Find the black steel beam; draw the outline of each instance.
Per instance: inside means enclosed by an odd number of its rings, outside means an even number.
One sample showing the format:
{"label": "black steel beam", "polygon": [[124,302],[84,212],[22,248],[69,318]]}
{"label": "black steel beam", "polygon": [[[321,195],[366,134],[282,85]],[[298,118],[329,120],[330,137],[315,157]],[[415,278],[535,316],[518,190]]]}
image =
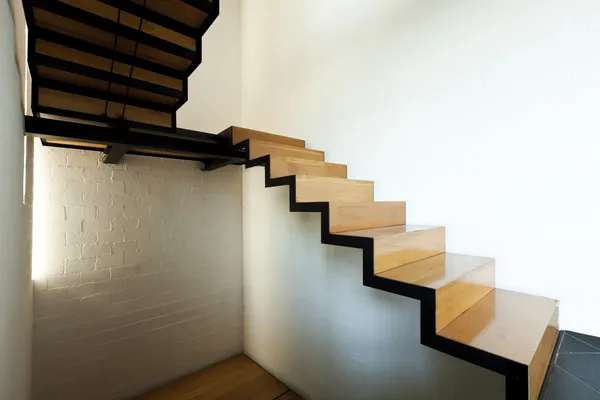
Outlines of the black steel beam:
{"label": "black steel beam", "polygon": [[210,143],[215,143],[223,145],[229,145],[229,142],[225,139],[217,135],[199,131],[189,130],[190,129],[177,128],[175,134],[179,137],[183,139],[199,141]]}
{"label": "black steel beam", "polygon": [[[44,138],[39,138],[44,146],[51,147],[70,149],[82,150],[100,152],[104,152],[104,150],[99,148],[89,147],[71,144],[55,143],[47,142]],[[198,161],[202,161],[196,156],[190,156],[182,155],[177,157],[169,155],[148,153],[139,153],[135,151],[130,151],[126,154],[131,155],[147,157],[160,158],[167,158],[183,160]]]}
{"label": "black steel beam", "polygon": [[240,165],[244,163],[243,161],[241,162],[234,160],[219,160],[210,159],[206,160],[203,160],[204,166],[202,169],[204,171],[212,171],[226,166],[233,165]]}
{"label": "black steel beam", "polygon": [[117,103],[125,104],[153,110],[165,113],[174,113],[174,106],[166,105],[138,99],[126,96],[118,95],[113,93],[85,87],[46,78],[40,78],[36,81],[40,88],[45,88],[83,96],[105,100]]}
{"label": "black steel beam", "polygon": [[75,21],[77,21],[112,34],[129,39],[177,56],[191,60],[195,60],[196,52],[168,41],[159,38],[121,24],[59,1],[42,1],[30,3],[30,5],[39,8]]}
{"label": "black steel beam", "polygon": [[198,156],[190,155],[179,155],[175,156],[167,154],[155,154],[143,152],[131,151],[127,153],[128,156],[132,155],[146,157],[151,157],[164,158],[182,160],[195,161],[199,162],[202,161]]}
{"label": "black steel beam", "polygon": [[212,1],[208,0],[181,0],[185,3],[193,7],[201,10],[205,12],[210,15],[214,12],[216,8],[216,4]]}
{"label": "black steel beam", "polygon": [[198,29],[190,26],[140,5],[128,0],[98,0],[106,4],[139,17],[145,20],[155,23],[173,31],[195,39],[199,39],[198,33]]}
{"label": "black steel beam", "polygon": [[157,132],[155,130],[132,128],[132,130],[137,132],[150,134],[157,135],[161,135],[180,139],[193,141],[198,142],[209,143],[221,145],[231,145],[228,139],[218,135],[204,132],[178,128],[173,132]]}
{"label": "black steel beam", "polygon": [[107,147],[104,151],[102,158],[103,163],[108,164],[118,164],[123,157],[132,147],[120,145],[113,145]]}
{"label": "black steel beam", "polygon": [[233,150],[231,146],[219,144],[207,143],[142,133],[120,129],[96,126],[63,121],[25,116],[25,130],[26,134],[47,139],[59,139],[75,141],[85,143],[103,144],[109,146],[124,146],[132,148],[174,152],[184,155],[205,157],[217,159],[232,160],[237,163],[245,160],[245,152]]}
{"label": "black steel beam", "polygon": [[45,66],[63,71],[118,84],[178,99],[184,98],[184,94],[182,91],[140,80],[126,76],[86,66],[76,63],[40,54],[35,54],[33,62],[39,66]]}
{"label": "black steel beam", "polygon": [[150,131],[155,134],[161,134],[166,135],[176,132],[175,123],[172,128],[158,125],[154,125],[142,123],[130,120],[111,118],[104,115],[98,115],[79,112],[63,109],[53,107],[43,106],[32,104],[32,110],[35,115],[44,114],[66,117],[74,119],[104,123],[112,127],[128,127]]}
{"label": "black steel beam", "polygon": [[[101,57],[137,67],[150,71],[185,81],[186,76],[185,71],[177,70],[170,67],[123,53],[81,40],[44,28],[35,28],[35,37],[43,40]],[[29,42],[31,47],[31,39]]]}

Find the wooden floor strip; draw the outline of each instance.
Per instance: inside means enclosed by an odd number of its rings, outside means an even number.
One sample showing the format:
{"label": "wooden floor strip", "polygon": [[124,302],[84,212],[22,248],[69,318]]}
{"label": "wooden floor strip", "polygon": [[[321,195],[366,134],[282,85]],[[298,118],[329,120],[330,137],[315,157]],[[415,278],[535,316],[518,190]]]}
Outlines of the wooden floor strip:
{"label": "wooden floor strip", "polygon": [[276,399],[277,400],[302,400],[297,394],[290,390],[289,390]]}
{"label": "wooden floor strip", "polygon": [[236,400],[240,399],[255,400],[272,400],[276,399],[291,400],[302,399],[292,392],[283,384],[245,355],[239,355],[191,375],[137,398],[137,400]]}

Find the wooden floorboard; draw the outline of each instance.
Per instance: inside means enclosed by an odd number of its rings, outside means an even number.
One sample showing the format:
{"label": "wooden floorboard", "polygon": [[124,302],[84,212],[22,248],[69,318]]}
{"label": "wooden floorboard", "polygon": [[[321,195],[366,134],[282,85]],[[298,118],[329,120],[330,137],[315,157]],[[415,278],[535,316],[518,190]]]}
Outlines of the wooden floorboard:
{"label": "wooden floorboard", "polygon": [[290,390],[289,390],[279,397],[276,398],[276,400],[302,400],[297,394]]}
{"label": "wooden floorboard", "polygon": [[284,385],[245,355],[239,355],[196,373],[188,376],[142,396],[138,397],[137,400],[236,400],[240,399],[255,400],[296,400],[301,399]]}

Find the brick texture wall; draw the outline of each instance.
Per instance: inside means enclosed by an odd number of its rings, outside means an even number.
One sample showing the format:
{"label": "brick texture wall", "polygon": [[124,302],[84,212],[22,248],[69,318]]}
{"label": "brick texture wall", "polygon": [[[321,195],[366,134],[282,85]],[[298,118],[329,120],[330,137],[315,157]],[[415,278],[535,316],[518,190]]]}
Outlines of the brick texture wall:
{"label": "brick texture wall", "polygon": [[200,172],[197,163],[167,159],[126,156],[123,164],[111,166],[99,163],[99,153],[94,152],[43,147],[37,143],[35,157],[34,196],[34,297],[33,400],[94,400],[125,399],[242,351],[242,325],[241,252],[242,246],[241,167],[230,167],[213,172]]}

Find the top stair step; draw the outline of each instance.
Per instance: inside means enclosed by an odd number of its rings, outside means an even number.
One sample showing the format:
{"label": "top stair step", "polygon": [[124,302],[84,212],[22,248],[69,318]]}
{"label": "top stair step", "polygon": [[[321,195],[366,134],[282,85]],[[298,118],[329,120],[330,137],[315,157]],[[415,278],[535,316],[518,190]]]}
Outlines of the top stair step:
{"label": "top stair step", "polygon": [[260,141],[304,148],[305,146],[305,141],[303,140],[293,138],[244,128],[232,126],[222,134],[226,135],[230,135],[232,144],[235,145],[249,139],[255,139]]}

